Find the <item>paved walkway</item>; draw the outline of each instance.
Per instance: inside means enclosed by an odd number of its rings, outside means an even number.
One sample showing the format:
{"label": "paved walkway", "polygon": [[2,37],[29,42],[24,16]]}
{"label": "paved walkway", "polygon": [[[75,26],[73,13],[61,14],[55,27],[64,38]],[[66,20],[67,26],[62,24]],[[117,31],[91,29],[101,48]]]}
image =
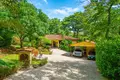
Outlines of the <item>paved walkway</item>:
{"label": "paved walkway", "polygon": [[45,66],[34,69],[33,69],[26,71],[22,72],[22,71],[16,74],[11,76],[4,80],[104,80],[101,75],[97,72],[95,61],[92,61],[81,58],[77,58],[66,56],[61,55],[68,52],[66,52],[58,49],[52,49],[53,53],[52,55],[44,55],[48,57],[48,61],[50,61]]}

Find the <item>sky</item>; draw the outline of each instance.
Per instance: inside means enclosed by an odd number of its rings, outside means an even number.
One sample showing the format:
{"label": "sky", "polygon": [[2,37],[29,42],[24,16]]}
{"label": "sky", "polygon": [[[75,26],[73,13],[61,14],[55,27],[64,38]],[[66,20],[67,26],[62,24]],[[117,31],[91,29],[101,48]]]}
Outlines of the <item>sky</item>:
{"label": "sky", "polygon": [[48,15],[49,18],[59,18],[61,20],[65,17],[66,17],[75,13],[76,12],[81,12],[79,11],[83,12],[84,11],[84,7],[87,3],[88,5],[88,0],[28,0],[28,2],[33,4],[36,8],[41,9],[44,13]]}

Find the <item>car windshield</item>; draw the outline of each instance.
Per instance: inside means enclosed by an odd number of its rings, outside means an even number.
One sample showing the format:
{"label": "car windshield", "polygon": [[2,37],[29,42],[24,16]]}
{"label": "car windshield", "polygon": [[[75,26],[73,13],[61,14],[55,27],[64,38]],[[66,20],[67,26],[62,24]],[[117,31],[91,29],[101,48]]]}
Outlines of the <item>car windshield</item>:
{"label": "car windshield", "polygon": [[75,51],[82,51],[80,49],[76,49]]}

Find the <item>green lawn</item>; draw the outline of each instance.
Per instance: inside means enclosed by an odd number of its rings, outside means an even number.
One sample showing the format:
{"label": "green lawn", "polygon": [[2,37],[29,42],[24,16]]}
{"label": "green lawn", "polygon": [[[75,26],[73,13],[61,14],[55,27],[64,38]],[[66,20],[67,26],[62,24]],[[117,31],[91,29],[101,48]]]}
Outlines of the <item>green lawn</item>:
{"label": "green lawn", "polygon": [[[1,59],[1,60],[5,61],[7,63],[15,63],[20,64],[19,57],[19,55],[17,54],[8,54]],[[47,60],[43,59],[44,60],[40,60],[32,59],[32,65],[36,65],[37,64],[41,65],[47,63]]]}
{"label": "green lawn", "polygon": [[16,54],[5,54],[0,60],[0,80],[1,80],[5,77],[11,74],[16,72],[22,67],[22,63],[18,60],[18,55]]}
{"label": "green lawn", "polygon": [[[20,62],[19,59],[19,55],[17,54],[5,54],[0,60],[0,80],[1,80],[5,77],[11,74],[16,72],[23,67],[24,67],[23,64],[23,62]],[[38,66],[36,67],[44,65],[47,63],[47,59],[38,60],[34,59],[32,61],[32,66],[34,67]]]}
{"label": "green lawn", "polygon": [[3,60],[6,62],[9,62],[15,60],[19,60],[18,54],[9,54],[5,55],[2,59]]}

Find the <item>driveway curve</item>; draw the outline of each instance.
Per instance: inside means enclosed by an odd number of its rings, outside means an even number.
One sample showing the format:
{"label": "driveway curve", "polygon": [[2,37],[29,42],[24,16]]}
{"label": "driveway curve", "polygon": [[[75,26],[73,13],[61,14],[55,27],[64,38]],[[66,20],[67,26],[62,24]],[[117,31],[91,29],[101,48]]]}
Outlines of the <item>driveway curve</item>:
{"label": "driveway curve", "polygon": [[35,69],[31,69],[27,71],[19,72],[16,74],[12,75],[5,79],[6,80],[104,80],[103,78],[97,70],[97,68],[95,62],[96,61],[87,60],[83,58],[76,58],[67,56],[63,56],[63,54],[68,53],[68,52],[58,49],[51,49],[53,53],[52,55],[45,55],[43,56],[48,57],[48,64],[46,64],[46,65]]}

